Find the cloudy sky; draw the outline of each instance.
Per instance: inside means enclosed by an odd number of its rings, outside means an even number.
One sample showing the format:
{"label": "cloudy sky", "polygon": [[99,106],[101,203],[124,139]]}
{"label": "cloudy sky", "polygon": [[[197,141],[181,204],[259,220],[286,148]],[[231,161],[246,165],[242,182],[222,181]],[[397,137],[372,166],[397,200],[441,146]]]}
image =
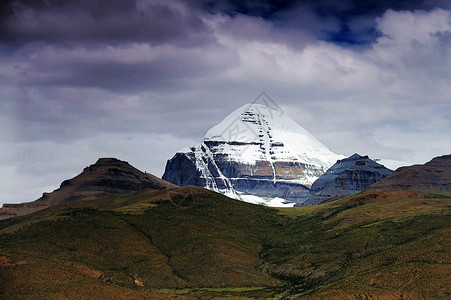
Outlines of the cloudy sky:
{"label": "cloudy sky", "polygon": [[449,0],[401,1],[313,0],[309,1],[107,0],[3,0],[0,7],[0,204],[34,200],[58,187],[61,181],[77,174],[86,166],[105,156],[117,157],[158,176],[162,176],[166,162],[178,149],[198,143],[208,129],[223,119],[228,113],[253,100],[264,90],[290,116],[337,154],[351,155],[356,152],[375,158],[387,158],[422,164],[435,156],[451,153],[451,6]]}

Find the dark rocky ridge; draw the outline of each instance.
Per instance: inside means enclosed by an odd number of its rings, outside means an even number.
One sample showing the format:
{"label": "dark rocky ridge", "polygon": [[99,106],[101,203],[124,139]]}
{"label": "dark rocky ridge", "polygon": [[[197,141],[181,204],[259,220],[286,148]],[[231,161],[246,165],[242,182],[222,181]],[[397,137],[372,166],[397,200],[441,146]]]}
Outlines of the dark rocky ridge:
{"label": "dark rocky ridge", "polygon": [[311,187],[311,192],[313,195],[308,198],[302,205],[314,205],[326,201],[336,199],[351,194],[357,193],[369,186],[390,175],[393,171],[378,163],[372,160],[367,156],[362,156],[358,154],[354,154],[348,158],[338,161],[325,173],[315,181]]}
{"label": "dark rocky ridge", "polygon": [[426,191],[451,195],[451,154],[434,158],[430,161],[423,165],[415,165],[407,167],[402,167],[398,169],[392,174],[386,178],[370,186],[369,189],[383,189],[400,190],[405,189],[422,191]]}
{"label": "dark rocky ridge", "polygon": [[176,153],[173,158],[167,161],[166,167],[162,179],[177,185],[180,186],[192,185],[195,186],[200,186],[200,172],[196,168],[193,160],[188,158],[187,154],[183,153]]}
{"label": "dark rocky ridge", "polygon": [[100,158],[96,163],[85,168],[82,173],[71,179],[65,180],[61,183],[60,188],[50,193],[44,193],[42,197],[33,202],[18,204],[4,204],[0,211],[0,219],[27,214],[51,206],[74,201],[84,201],[100,199],[113,194],[127,194],[149,188],[158,190],[176,187],[176,186],[153,175],[141,171],[132,166],[128,162],[113,158]]}

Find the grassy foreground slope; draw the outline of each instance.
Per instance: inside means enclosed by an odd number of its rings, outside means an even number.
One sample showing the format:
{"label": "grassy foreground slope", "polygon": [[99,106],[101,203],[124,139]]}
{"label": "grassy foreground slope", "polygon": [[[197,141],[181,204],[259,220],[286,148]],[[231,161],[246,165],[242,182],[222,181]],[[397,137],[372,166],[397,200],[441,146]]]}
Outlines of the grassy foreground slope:
{"label": "grassy foreground slope", "polygon": [[232,297],[246,299],[300,298],[319,299],[414,298],[449,299],[451,290],[451,234],[450,197],[410,191],[371,190],[323,205],[285,209],[276,209],[240,202],[200,188],[186,187],[168,191],[145,190],[129,195],[117,196],[91,202],[78,202],[50,208],[28,216],[0,221],[0,297],[6,299],[29,298],[119,298],[184,299]]}

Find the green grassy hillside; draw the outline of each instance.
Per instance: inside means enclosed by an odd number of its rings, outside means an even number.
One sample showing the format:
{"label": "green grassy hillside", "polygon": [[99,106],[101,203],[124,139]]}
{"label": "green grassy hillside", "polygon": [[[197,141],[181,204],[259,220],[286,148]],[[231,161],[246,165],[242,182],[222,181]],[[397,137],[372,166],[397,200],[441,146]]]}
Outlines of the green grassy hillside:
{"label": "green grassy hillside", "polygon": [[405,298],[448,299],[451,294],[450,197],[410,191],[368,191],[323,205],[285,209],[268,208],[237,201],[200,188],[184,187],[167,192],[147,190],[124,196],[116,196],[92,202],[79,202],[53,207],[28,216],[0,221],[0,297],[4,299],[33,298],[76,298],[173,299],[203,299],[227,297],[238,299],[309,298],[364,299],[372,297],[392,299]]}

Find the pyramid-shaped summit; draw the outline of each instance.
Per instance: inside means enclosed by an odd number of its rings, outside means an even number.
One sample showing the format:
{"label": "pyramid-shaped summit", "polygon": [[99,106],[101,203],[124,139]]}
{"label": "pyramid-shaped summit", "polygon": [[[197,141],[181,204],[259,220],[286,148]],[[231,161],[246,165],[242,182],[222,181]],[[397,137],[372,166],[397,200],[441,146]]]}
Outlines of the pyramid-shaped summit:
{"label": "pyramid-shaped summit", "polygon": [[247,104],[232,112],[217,125],[208,130],[203,140],[200,144],[178,152],[167,163],[163,179],[181,186],[190,185],[205,187],[240,199],[244,195],[252,195],[268,199],[278,197],[285,199],[291,202],[296,202],[308,195],[309,188],[313,182],[338,160],[345,157],[333,153],[296,122],[279,110],[262,104]]}

